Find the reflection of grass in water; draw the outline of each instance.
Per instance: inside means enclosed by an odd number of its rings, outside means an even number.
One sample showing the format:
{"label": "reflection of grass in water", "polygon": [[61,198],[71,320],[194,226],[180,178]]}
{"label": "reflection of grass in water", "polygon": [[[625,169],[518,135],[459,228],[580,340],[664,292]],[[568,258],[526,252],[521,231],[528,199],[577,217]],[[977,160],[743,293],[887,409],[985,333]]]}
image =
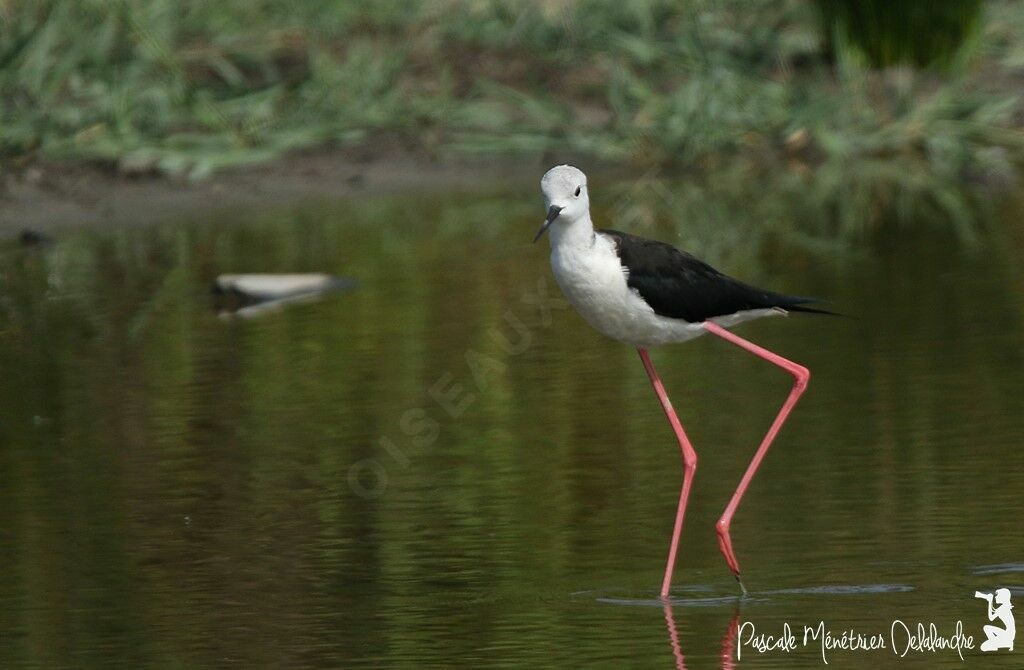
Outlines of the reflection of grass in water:
{"label": "reflection of grass in water", "polygon": [[[715,4],[653,0],[608,3],[591,0],[553,4],[507,0],[391,3],[345,2],[296,6],[282,1],[201,3],[187,0],[109,3],[61,3],[52,1],[9,3],[0,37],[0,90],[8,102],[0,112],[0,152],[10,157],[76,157],[106,161],[127,173],[156,172],[201,176],[224,166],[267,160],[290,149],[327,143],[367,146],[385,135],[426,153],[462,152],[589,155],[646,167],[697,168],[713,175],[724,164],[734,176],[773,174],[773,182],[804,189],[822,213],[819,232],[856,233],[886,219],[922,218],[950,223],[963,233],[979,218],[965,185],[1005,181],[1024,152],[1015,119],[1020,106],[976,77],[941,81],[931,74],[862,71],[845,61],[835,74],[820,55],[818,19],[808,3],[729,1]],[[994,2],[986,64],[1001,73],[1013,73],[1022,45],[1016,4]]]}
{"label": "reflection of grass in water", "polygon": [[[375,636],[366,621],[401,633],[399,650],[383,645],[396,664],[432,652],[436,625],[412,637],[402,609],[390,619],[370,616],[405,593],[425,620],[450,622],[456,638],[435,665],[480,658],[477,644],[502,623],[516,625],[514,655],[524,639],[543,650],[566,616],[556,609],[537,627],[536,598],[608,583],[629,593],[652,593],[661,568],[664,527],[678,484],[677,460],[634,353],[597,335],[568,311],[519,358],[506,357],[487,334],[539,275],[550,278],[545,250],[528,244],[540,207],[503,198],[425,203],[396,199],[341,208],[272,213],[241,226],[172,227],[94,234],[72,233],[45,252],[7,256],[0,280],[0,366],[14,382],[0,386],[5,465],[0,471],[5,558],[14,569],[0,571],[0,590],[12,605],[0,614],[39,643],[0,648],[4,666],[75,665],[90,651],[137,666],[162,652],[188,667],[222,665],[227,644],[247,667],[300,656],[311,648],[360,648]],[[991,506],[937,507],[970,495],[1015,451],[1022,407],[1014,329],[1003,327],[1021,303],[988,253],[973,262],[932,235],[919,235],[889,247],[890,257],[831,279],[857,319],[765,325],[758,336],[813,361],[815,390],[784,446],[773,452],[777,475],[761,479],[767,498],[796,511],[818,504],[819,515],[781,514],[772,504],[743,507],[744,524],[783,540],[764,553],[746,536],[763,588],[869,581],[894,570],[870,561],[905,558],[909,572],[929,556],[948,555],[951,575],[1006,547],[1006,537],[990,531]],[[715,499],[724,501],[739,474],[736,460],[764,431],[772,388],[784,395],[787,380],[729,348],[708,342],[659,354],[704,450],[705,512],[698,506],[685,582],[729,583],[710,532]],[[324,269],[360,277],[359,290],[257,322],[228,325],[215,319],[205,289],[216,273],[256,268],[277,271]],[[750,211],[744,202],[724,202],[698,184],[663,183],[654,177],[635,194],[638,207],[666,191],[694,227],[688,245],[698,252],[706,230]],[[460,420],[449,420],[425,394],[446,371],[476,393],[462,355],[471,347],[508,365]],[[345,484],[350,465],[368,456],[387,462],[391,488],[381,500],[361,500]],[[403,412],[425,406],[442,424],[438,443],[418,449],[399,428]],[[828,565],[807,567],[806,554],[845,524],[874,541],[832,553]],[[387,435],[412,458],[405,469],[388,461],[378,441]],[[480,597],[463,621],[451,613],[453,599]],[[590,639],[586,658],[608,659],[606,636]],[[749,175],[712,186],[722,193],[757,181]],[[787,253],[776,269],[799,267],[799,254]],[[528,594],[524,619],[505,613]],[[1019,481],[1007,473],[998,490],[1019,491]],[[621,531],[654,514],[636,538]],[[1013,510],[1000,516],[1000,527],[1013,529]],[[476,615],[489,602],[497,603],[490,618]],[[654,226],[666,211],[651,204]],[[561,665],[580,661],[576,647]],[[628,215],[601,205],[608,218]],[[960,458],[967,443],[978,457]]]}
{"label": "reflection of grass in water", "polygon": [[906,159],[856,162],[852,167],[839,160],[826,162],[815,168],[792,172],[784,169],[738,167],[680,177],[652,171],[637,181],[601,184],[610,193],[597,196],[598,202],[615,202],[599,225],[641,231],[662,228],[661,236],[714,260],[740,256],[752,262],[776,241],[820,252],[871,239],[881,228],[927,226],[951,229],[961,242],[972,243],[991,215],[985,201],[961,189],[955,180],[935,178],[913,168]]}

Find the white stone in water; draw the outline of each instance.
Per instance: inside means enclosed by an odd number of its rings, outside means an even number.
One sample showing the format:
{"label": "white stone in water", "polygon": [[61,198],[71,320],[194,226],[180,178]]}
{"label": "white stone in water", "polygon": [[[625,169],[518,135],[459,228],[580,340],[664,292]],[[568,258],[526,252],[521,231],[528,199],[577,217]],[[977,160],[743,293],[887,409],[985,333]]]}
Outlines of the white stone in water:
{"label": "white stone in water", "polygon": [[221,275],[216,279],[215,286],[219,292],[240,294],[255,300],[266,301],[301,295],[321,293],[350,286],[352,282],[324,273],[308,273],[304,274],[231,274]]}

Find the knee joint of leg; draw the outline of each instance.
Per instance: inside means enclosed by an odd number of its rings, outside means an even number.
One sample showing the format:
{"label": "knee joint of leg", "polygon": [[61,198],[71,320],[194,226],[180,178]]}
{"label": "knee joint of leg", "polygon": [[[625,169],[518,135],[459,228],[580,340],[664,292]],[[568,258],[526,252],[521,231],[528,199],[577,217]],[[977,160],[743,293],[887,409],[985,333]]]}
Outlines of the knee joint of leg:
{"label": "knee joint of leg", "polygon": [[792,371],[791,371],[795,379],[795,387],[801,389],[806,388],[809,382],[810,374],[809,369],[797,363]]}
{"label": "knee joint of leg", "polygon": [[729,522],[723,519],[721,519],[715,523],[715,528],[718,535],[727,535],[729,532]]}

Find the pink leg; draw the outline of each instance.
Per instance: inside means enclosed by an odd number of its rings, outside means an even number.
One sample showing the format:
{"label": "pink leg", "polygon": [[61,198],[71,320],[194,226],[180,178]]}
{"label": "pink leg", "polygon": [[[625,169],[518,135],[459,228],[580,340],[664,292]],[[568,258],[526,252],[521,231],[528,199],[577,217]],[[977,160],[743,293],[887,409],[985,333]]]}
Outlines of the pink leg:
{"label": "pink leg", "polygon": [[732,547],[730,532],[730,525],[736,510],[753,477],[772,443],[790,413],[807,386],[810,374],[806,368],[756,345],[711,322],[705,322],[704,327],[708,331],[782,368],[791,374],[795,380],[793,388],[762,441],[721,517],[716,525],[720,548],[728,564],[745,592],[740,576],[740,569]]}
{"label": "pink leg", "polygon": [[681,448],[684,472],[677,512],[661,592],[662,599],[668,597],[684,518],[693,477],[697,466],[697,455],[688,439],[665,391],[662,383],[645,348],[637,349],[654,389]]}

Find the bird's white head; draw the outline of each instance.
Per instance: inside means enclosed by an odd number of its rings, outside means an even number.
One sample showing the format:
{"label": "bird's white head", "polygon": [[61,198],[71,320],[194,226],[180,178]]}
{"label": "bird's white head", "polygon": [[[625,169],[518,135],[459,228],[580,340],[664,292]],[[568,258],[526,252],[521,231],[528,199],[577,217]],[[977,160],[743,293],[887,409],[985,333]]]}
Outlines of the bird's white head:
{"label": "bird's white head", "polygon": [[570,225],[583,218],[589,218],[589,199],[586,175],[576,167],[568,165],[562,165],[551,168],[542,178],[541,185],[547,216],[534,240],[535,243],[551,225]]}

